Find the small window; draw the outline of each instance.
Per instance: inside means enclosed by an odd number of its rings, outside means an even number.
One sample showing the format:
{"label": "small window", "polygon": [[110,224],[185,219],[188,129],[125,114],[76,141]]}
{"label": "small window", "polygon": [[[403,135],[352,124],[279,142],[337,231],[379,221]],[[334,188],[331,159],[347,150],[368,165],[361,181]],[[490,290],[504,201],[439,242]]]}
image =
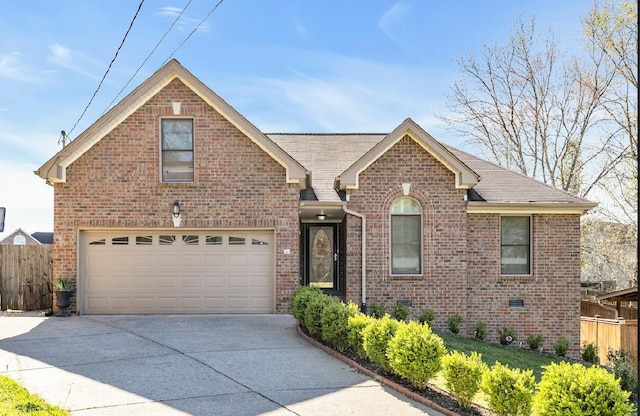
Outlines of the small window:
{"label": "small window", "polygon": [[194,176],[193,128],[193,119],[161,119],[161,140],[162,156],[161,160],[162,182],[194,182]]}
{"label": "small window", "polygon": [[26,245],[26,240],[25,236],[21,235],[15,235],[13,239],[13,244],[16,245]]}
{"label": "small window", "polygon": [[182,238],[184,244],[187,245],[198,245],[199,240],[199,236],[197,235],[184,235]]}
{"label": "small window", "polygon": [[252,239],[252,245],[268,245],[269,243],[265,241],[256,239]]}
{"label": "small window", "polygon": [[96,240],[90,242],[89,245],[105,245],[106,243],[105,239],[103,237],[102,239]]}
{"label": "small window", "polygon": [[245,245],[245,238],[241,237],[235,237],[231,236],[230,238],[229,236],[229,245]]}
{"label": "small window", "polygon": [[220,236],[207,236],[206,239],[206,245],[221,245],[222,243],[222,237]]}
{"label": "small window", "polygon": [[125,236],[126,237],[113,237],[111,241],[112,245],[128,245],[129,243],[129,237]]}
{"label": "small window", "polygon": [[136,236],[136,245],[152,245],[153,241],[152,236]]}
{"label": "small window", "polygon": [[171,245],[175,243],[176,237],[175,235],[160,235],[159,238],[159,244],[162,245]]}
{"label": "small window", "polygon": [[501,274],[506,275],[527,275],[531,273],[530,250],[531,245],[530,240],[530,216],[503,216],[501,219]]}
{"label": "small window", "polygon": [[394,202],[391,207],[391,270],[392,274],[401,275],[416,275],[422,273],[422,210],[420,205],[415,199],[408,197],[401,197]]}

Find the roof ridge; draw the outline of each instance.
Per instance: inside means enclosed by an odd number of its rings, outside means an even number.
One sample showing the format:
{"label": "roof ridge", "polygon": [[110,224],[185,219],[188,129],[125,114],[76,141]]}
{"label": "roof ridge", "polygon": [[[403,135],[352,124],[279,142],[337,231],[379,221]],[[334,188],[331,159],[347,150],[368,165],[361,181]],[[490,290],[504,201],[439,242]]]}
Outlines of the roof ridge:
{"label": "roof ridge", "polygon": [[299,133],[276,132],[274,133],[263,133],[266,135],[287,135],[310,136],[346,136],[351,135],[374,136],[385,136],[390,133],[356,133],[352,132],[348,133],[321,133],[305,132]]}

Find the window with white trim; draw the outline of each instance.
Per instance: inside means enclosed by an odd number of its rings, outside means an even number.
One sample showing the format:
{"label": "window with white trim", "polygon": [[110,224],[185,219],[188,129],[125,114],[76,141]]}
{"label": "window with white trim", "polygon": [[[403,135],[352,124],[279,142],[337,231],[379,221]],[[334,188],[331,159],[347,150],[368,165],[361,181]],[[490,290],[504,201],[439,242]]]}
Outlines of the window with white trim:
{"label": "window with white trim", "polygon": [[501,216],[501,274],[506,275],[527,275],[531,274],[531,216]]}
{"label": "window with white trim", "polygon": [[415,199],[408,197],[402,197],[394,201],[390,209],[391,219],[391,273],[395,275],[417,275],[422,273],[422,209],[419,203]]}
{"label": "window with white trim", "polygon": [[161,119],[161,169],[163,182],[194,182],[194,177],[193,119],[168,119]]}

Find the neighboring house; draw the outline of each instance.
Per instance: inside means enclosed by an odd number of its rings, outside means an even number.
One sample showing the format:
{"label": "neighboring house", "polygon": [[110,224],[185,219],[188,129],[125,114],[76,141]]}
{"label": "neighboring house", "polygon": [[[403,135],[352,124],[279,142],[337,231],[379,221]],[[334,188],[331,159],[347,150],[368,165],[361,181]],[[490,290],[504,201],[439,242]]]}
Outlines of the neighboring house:
{"label": "neighboring house", "polygon": [[0,241],[0,245],[39,245],[40,243],[39,241],[20,228],[19,228],[13,232]]}
{"label": "neighboring house", "polygon": [[53,233],[51,232],[35,232],[31,234],[31,236],[42,244],[53,244]]}
{"label": "neighboring house", "polygon": [[384,303],[389,311],[399,300],[411,304],[414,315],[428,307],[438,313],[434,326],[445,329],[447,318],[457,312],[465,317],[464,333],[471,334],[478,320],[488,323],[489,338],[496,341],[495,329],[506,326],[515,328],[522,335],[542,333],[550,346],[561,336],[572,341],[574,354],[579,347],[580,285],[580,215],[596,205],[439,143],[409,118],[388,134],[264,134],[173,59],[149,78],[35,172],[54,186],[54,277],[77,278],[77,292],[71,308],[86,314],[187,313],[288,313],[291,292],[300,285],[312,285],[357,304]]}

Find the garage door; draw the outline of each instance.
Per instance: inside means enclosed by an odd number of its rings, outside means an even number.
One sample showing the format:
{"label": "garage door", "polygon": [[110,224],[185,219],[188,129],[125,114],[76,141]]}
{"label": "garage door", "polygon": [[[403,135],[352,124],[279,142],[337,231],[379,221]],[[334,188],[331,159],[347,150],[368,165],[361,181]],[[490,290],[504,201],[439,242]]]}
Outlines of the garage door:
{"label": "garage door", "polygon": [[82,233],[81,243],[80,312],[89,314],[247,313],[272,313],[274,309],[274,264],[273,231],[224,231],[192,232],[172,229],[159,232],[108,232],[88,231]]}

